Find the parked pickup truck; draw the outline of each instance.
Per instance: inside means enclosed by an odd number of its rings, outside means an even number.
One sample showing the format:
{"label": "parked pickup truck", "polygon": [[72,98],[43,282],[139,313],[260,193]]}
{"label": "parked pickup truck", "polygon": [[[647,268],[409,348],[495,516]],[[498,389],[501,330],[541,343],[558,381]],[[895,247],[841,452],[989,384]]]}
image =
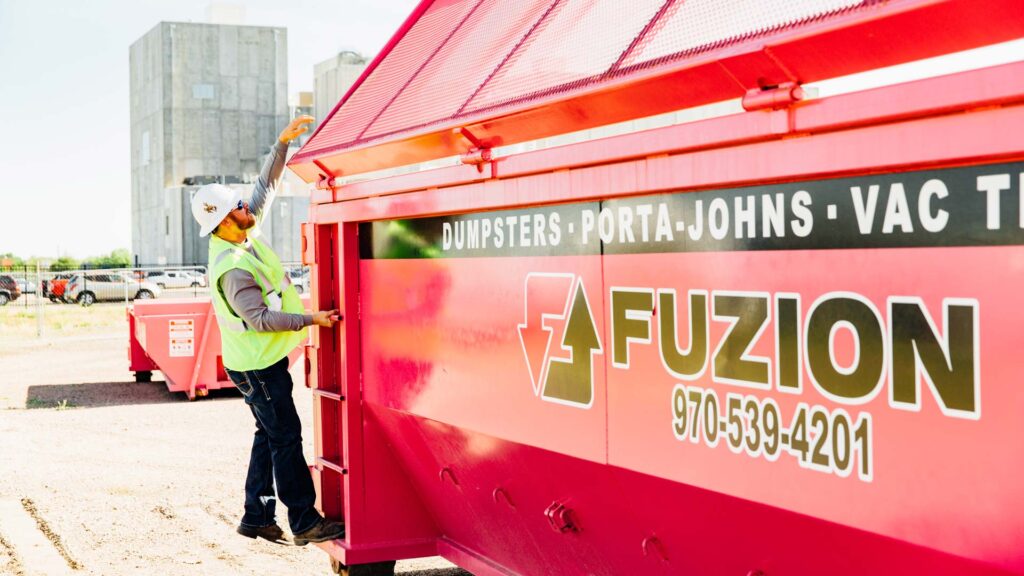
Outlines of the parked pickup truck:
{"label": "parked pickup truck", "polygon": [[9,275],[0,275],[0,306],[4,306],[10,302],[17,300],[21,295],[21,291],[15,279]]}

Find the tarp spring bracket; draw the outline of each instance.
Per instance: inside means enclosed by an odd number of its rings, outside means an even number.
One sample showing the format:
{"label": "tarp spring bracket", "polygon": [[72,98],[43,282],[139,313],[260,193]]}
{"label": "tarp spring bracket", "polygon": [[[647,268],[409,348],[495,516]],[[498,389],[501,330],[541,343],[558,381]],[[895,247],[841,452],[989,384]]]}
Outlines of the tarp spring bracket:
{"label": "tarp spring bracket", "polygon": [[485,164],[492,162],[492,156],[491,149],[467,129],[462,127],[459,127],[452,130],[453,134],[460,136],[465,139],[470,146],[468,151],[460,157],[461,163],[469,165],[476,165],[478,172],[482,173]]}

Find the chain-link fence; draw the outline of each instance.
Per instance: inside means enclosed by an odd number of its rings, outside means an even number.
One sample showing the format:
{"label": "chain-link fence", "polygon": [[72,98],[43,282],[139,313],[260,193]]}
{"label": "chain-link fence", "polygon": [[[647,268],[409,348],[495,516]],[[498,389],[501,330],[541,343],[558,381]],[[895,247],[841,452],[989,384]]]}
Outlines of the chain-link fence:
{"label": "chain-link fence", "polygon": [[[44,316],[49,307],[74,305],[85,307],[127,306],[138,300],[177,298],[206,298],[211,294],[206,266],[146,266],[129,268],[68,270],[31,266],[9,266],[0,269],[0,316],[33,308],[38,316],[41,336]],[[309,269],[299,263],[283,263],[292,284],[301,295],[309,292]]]}

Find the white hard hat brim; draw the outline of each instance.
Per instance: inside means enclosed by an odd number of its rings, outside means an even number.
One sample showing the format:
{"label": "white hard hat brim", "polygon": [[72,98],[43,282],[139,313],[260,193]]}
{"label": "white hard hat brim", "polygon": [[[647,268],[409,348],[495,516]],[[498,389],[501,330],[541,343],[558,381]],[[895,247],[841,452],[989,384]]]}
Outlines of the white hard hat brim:
{"label": "white hard hat brim", "polygon": [[215,224],[209,224],[200,228],[199,235],[201,237],[205,237],[209,235],[219,224],[219,222]]}

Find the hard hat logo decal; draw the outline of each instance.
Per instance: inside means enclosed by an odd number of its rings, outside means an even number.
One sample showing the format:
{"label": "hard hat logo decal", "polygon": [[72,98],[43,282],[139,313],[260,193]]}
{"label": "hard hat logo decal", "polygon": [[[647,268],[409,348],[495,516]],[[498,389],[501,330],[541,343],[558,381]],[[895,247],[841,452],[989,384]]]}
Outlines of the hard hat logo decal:
{"label": "hard hat logo decal", "polygon": [[217,211],[217,207],[208,203],[203,203],[203,207],[206,213],[211,214]]}
{"label": "hard hat logo decal", "polygon": [[[593,355],[603,351],[598,332],[582,279],[572,274],[544,273],[531,273],[526,278],[524,295],[525,319],[517,328],[535,394],[547,401],[589,409],[593,402]],[[551,347],[555,329],[548,322],[563,325],[560,347]]]}

